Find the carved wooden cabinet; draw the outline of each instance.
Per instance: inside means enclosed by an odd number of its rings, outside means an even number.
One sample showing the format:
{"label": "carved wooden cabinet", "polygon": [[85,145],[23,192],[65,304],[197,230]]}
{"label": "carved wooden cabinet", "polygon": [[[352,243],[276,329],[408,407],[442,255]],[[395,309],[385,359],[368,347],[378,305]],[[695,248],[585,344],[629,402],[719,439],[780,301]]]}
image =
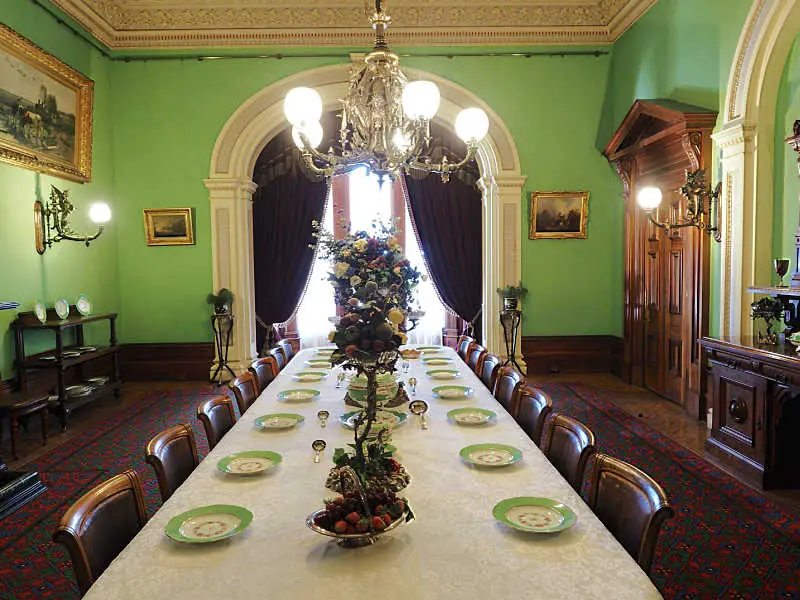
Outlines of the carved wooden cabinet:
{"label": "carved wooden cabinet", "polygon": [[625,198],[624,354],[622,376],[627,382],[645,387],[683,406],[689,413],[698,418],[704,417],[705,411],[700,395],[699,339],[708,333],[708,292],[710,239],[694,227],[673,230],[668,234],[651,223],[646,213],[639,208],[636,197],[642,186],[660,187],[663,197],[659,220],[679,221],[686,213],[687,203],[678,190],[686,181],[686,170],[711,169],[711,133],[716,121],[716,112],[667,100],[637,100],[604,151],[623,183]]}
{"label": "carved wooden cabinet", "polygon": [[704,338],[701,343],[708,361],[712,384],[708,394],[713,412],[712,428],[707,443],[707,449],[722,460],[732,465],[747,478],[765,488],[800,488],[800,462],[796,459],[800,447],[800,360],[793,347],[775,346],[756,346],[745,340]]}

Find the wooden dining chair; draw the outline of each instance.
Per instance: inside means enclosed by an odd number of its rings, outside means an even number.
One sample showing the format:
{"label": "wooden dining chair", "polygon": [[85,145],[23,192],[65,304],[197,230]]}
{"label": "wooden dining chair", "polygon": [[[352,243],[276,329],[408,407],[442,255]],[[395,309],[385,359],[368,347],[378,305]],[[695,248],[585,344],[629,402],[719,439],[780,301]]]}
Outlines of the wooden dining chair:
{"label": "wooden dining chair", "polygon": [[562,414],[552,412],[545,421],[541,436],[540,448],[544,454],[576,491],[580,492],[581,487],[587,462],[595,449],[595,437],[591,430],[581,422]]}
{"label": "wooden dining chair", "polygon": [[257,359],[252,362],[248,370],[254,374],[258,385],[259,391],[263,391],[271,381],[276,378],[280,370],[274,357],[268,356]]}
{"label": "wooden dining chair", "polygon": [[541,436],[543,427],[546,419],[552,410],[553,404],[552,399],[544,391],[529,385],[522,385],[520,392],[520,397],[516,420],[520,426],[537,445],[541,447]]}
{"label": "wooden dining chair", "polygon": [[279,347],[274,347],[268,351],[268,356],[274,358],[278,367],[279,371],[285,367],[287,363],[283,349]]}
{"label": "wooden dining chair", "polygon": [[598,452],[593,457],[589,471],[589,483],[587,503],[596,515],[645,572],[649,573],[658,537],[664,521],[674,516],[674,511],[664,491],[659,484],[643,471],[621,460]]}
{"label": "wooden dining chair", "polygon": [[167,429],[154,436],[146,446],[145,457],[146,462],[154,468],[163,503],[167,500],[174,492],[190,475],[199,463],[199,459],[194,434],[191,426],[187,424],[182,424]]}
{"label": "wooden dining chair", "polygon": [[486,353],[486,349],[482,346],[478,344],[473,344],[470,349],[468,354],[467,361],[466,360],[468,366],[474,373],[478,374],[481,363]]}
{"label": "wooden dining chair", "polygon": [[494,385],[493,394],[495,398],[509,413],[512,417],[516,418],[518,408],[520,388],[522,384],[522,375],[511,366],[504,366],[499,369]]}
{"label": "wooden dining chair", "polygon": [[260,391],[256,377],[252,372],[248,371],[238,376],[236,379],[229,383],[229,387],[233,392],[235,398],[239,409],[240,416],[244,414],[249,407],[255,402],[259,395]]}
{"label": "wooden dining chair", "polygon": [[143,527],[147,521],[147,517],[141,480],[135,470],[126,470],[95,487],[74,502],[60,520],[53,534],[53,541],[64,546],[69,553],[80,591],[84,595],[91,586],[114,559]]}
{"label": "wooden dining chair", "polygon": [[479,377],[483,383],[490,391],[494,389],[494,385],[500,365],[501,358],[488,352],[484,357],[481,363]]}
{"label": "wooden dining chair", "polygon": [[287,363],[290,361],[295,354],[293,345],[289,340],[283,339],[278,342],[278,346],[282,349]]}
{"label": "wooden dining chair", "polygon": [[237,420],[234,408],[233,401],[227,396],[219,396],[209,400],[197,407],[197,416],[203,425],[209,445],[209,450],[213,449],[219,441],[233,426]]}
{"label": "wooden dining chair", "polygon": [[460,337],[458,342],[457,351],[458,355],[466,362],[468,358],[468,354],[471,346],[474,342],[474,339],[465,335]]}

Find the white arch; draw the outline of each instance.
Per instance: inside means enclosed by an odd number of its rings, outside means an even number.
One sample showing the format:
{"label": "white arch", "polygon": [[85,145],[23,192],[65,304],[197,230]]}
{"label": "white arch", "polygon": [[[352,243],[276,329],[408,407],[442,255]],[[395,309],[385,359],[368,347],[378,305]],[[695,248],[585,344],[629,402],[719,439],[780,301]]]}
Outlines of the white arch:
{"label": "white arch", "polygon": [[[325,111],[337,108],[345,92],[351,64],[341,64],[304,71],[287,77],[265,88],[247,100],[233,113],[220,132],[212,154],[209,178],[204,181],[210,193],[214,290],[225,286],[235,294],[234,313],[236,320],[233,344],[229,351],[229,360],[235,371],[245,368],[256,354],[254,308],[252,228],[252,195],[256,188],[251,178],[257,157],[269,141],[286,126],[282,105],[285,94],[295,86],[311,86],[321,94]],[[483,246],[483,303],[486,346],[495,353],[501,353],[503,337],[496,315],[499,309],[496,289],[503,284],[521,280],[521,210],[522,188],[526,178],[520,174],[519,156],[510,132],[498,115],[481,99],[462,87],[435,75],[412,69],[403,69],[410,79],[425,78],[438,83],[442,99],[437,120],[452,129],[457,113],[467,106],[479,106],[485,110],[490,120],[489,133],[479,147],[477,159],[480,168],[484,207]]]}
{"label": "white arch", "polygon": [[755,0],[741,33],[729,78],[722,124],[713,137],[722,151],[722,193],[723,241],[721,263],[721,303],[719,333],[724,336],[748,335],[751,294],[747,292],[747,287],[766,284],[770,279],[771,244],[765,244],[763,240],[771,240],[773,215],[773,190],[775,122],[779,85],[790,49],[800,29],[800,0]]}

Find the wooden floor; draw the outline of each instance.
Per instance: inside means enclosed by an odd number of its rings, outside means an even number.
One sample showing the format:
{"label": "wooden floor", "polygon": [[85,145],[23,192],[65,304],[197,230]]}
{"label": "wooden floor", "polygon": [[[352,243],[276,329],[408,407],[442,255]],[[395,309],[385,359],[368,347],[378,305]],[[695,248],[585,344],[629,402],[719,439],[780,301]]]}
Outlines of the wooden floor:
{"label": "wooden floor", "polygon": [[[577,374],[531,377],[531,383],[542,382],[554,382],[563,383],[578,382],[595,388],[605,397],[633,415],[642,419],[652,427],[736,477],[738,474],[706,452],[704,444],[708,434],[705,422],[695,420],[677,405],[660,397],[645,389],[628,385],[608,374]],[[76,436],[86,429],[95,425],[122,408],[136,402],[147,392],[174,389],[207,389],[208,384],[204,382],[126,382],[121,399],[109,397],[82,408],[74,413],[69,431],[62,433],[55,417],[50,417],[49,440],[46,448],[41,445],[38,418],[31,420],[29,432],[20,434],[19,460],[11,460],[8,424],[4,422],[0,454],[11,469],[17,468],[45,453],[51,448]],[[790,510],[800,512],[800,490],[776,491],[767,492],[756,490]]]}

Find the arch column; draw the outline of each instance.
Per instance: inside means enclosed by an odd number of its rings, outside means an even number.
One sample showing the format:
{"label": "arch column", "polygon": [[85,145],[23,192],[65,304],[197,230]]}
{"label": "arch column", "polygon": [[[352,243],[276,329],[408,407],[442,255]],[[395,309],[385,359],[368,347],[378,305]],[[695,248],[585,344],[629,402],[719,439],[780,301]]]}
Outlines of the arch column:
{"label": "arch column", "polygon": [[[212,154],[209,179],[203,180],[209,191],[211,207],[212,251],[214,289],[227,286],[234,294],[235,331],[229,356],[234,370],[243,370],[256,355],[255,338],[252,225],[252,194],[256,188],[251,179],[256,160],[268,141],[286,126],[282,105],[286,93],[295,86],[314,87],[322,97],[324,111],[337,109],[346,91],[351,65],[345,63],[301,72],[276,82],[260,91],[242,104],[222,128]],[[490,123],[489,133],[479,146],[476,159],[480,168],[484,213],[482,248],[484,264],[483,286],[484,344],[491,352],[501,355],[505,352],[496,291],[499,286],[521,280],[521,213],[522,187],[526,178],[520,174],[519,157],[512,136],[500,117],[481,99],[469,91],[446,79],[414,69],[403,68],[410,80],[427,78],[440,86],[441,102],[437,120],[453,130],[457,112],[469,106],[478,106],[486,110]]]}
{"label": "arch column", "polygon": [[[234,299],[232,306],[234,321],[232,344],[229,348],[228,364],[236,374],[245,371],[257,354],[256,349],[253,271],[252,218],[252,196],[258,186],[249,178],[217,178],[203,180],[210,193],[213,265],[213,290],[227,288],[233,293]],[[215,357],[212,374],[220,358]]]}

